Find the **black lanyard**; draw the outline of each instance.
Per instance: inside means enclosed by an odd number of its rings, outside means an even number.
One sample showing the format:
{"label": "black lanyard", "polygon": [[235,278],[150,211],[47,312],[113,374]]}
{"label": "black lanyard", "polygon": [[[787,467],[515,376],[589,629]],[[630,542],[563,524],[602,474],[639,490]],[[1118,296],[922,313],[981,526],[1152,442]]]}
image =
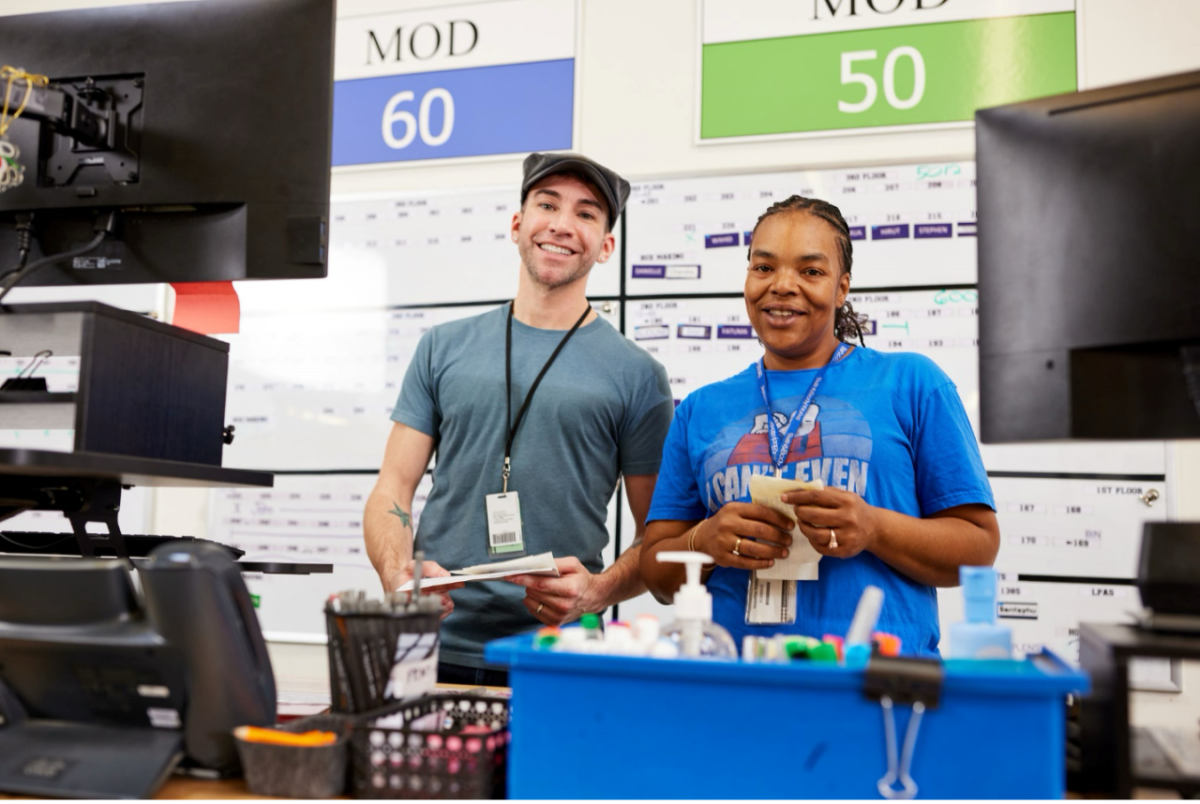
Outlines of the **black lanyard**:
{"label": "black lanyard", "polygon": [[507,485],[510,474],[511,464],[510,458],[516,432],[535,392],[543,378],[567,342],[582,324],[591,311],[590,304],[560,342],[543,367],[533,383],[517,415],[515,424],[512,420],[511,405],[512,385],[511,378],[512,326],[514,301],[510,305],[507,322],[506,343],[506,421],[509,425],[504,461],[503,474],[504,485],[503,493],[507,493]]}

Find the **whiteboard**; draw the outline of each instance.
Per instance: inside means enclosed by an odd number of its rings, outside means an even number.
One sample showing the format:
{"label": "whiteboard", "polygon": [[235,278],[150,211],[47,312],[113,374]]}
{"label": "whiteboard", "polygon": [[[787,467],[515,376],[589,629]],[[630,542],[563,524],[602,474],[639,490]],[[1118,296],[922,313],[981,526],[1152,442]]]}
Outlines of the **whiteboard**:
{"label": "whiteboard", "polygon": [[794,194],[824,199],[838,206],[851,229],[854,254],[853,287],[898,287],[975,283],[975,165],[971,162],[929,165],[886,166],[867,169],[801,171],[645,181],[633,185],[626,215],[626,291],[629,296],[741,292],[746,271],[749,235],[760,215],[771,205]]}
{"label": "whiteboard", "polygon": [[[1079,665],[1079,626],[1081,622],[1118,623],[1133,622],[1130,613],[1140,608],[1140,598],[1136,587],[1128,585],[1098,585],[1085,583],[1033,582],[1020,580],[1014,572],[1001,575],[998,591],[998,622],[1011,628],[1014,648],[1020,654],[1038,653],[1045,646],[1070,663]],[[939,589],[939,617],[943,638],[942,655],[948,655],[950,625],[965,617],[961,588]]]}
{"label": "whiteboard", "polygon": [[[517,248],[510,235],[511,218],[521,207],[518,186],[431,192],[400,192],[334,199],[331,208],[329,267],[326,279],[235,283],[245,312],[348,309],[501,301],[515,296],[521,264]],[[587,291],[591,297],[617,297],[620,292],[620,260],[615,255],[608,263],[595,265],[589,277]],[[616,255],[620,255],[619,229],[613,232],[618,238]]]}
{"label": "whiteboard", "polygon": [[626,335],[666,367],[674,399],[678,402],[700,387],[727,378],[751,365],[763,352],[750,326],[743,299],[739,296],[734,298],[692,299],[684,297],[650,301],[630,300],[626,302]]}
{"label": "whiteboard", "polygon": [[421,336],[435,325],[487,312],[491,305],[397,310],[331,310],[319,313],[299,311],[256,312],[243,315],[241,333],[223,338],[231,344],[226,417],[236,428],[234,443],[225,448],[226,467],[293,470],[361,469],[378,468],[392,423],[390,419],[402,380]]}
{"label": "whiteboard", "polygon": [[[1165,482],[1047,478],[993,477],[991,483],[996,499],[1002,540],[995,566],[1004,572],[1070,577],[1135,578],[1143,524],[1152,521],[1165,521],[1169,502]],[[1149,489],[1157,490],[1160,498],[1149,507],[1139,499]]]}
{"label": "whiteboard", "polygon": [[[239,335],[221,336],[232,345],[225,418],[236,427],[234,443],[225,448],[225,466],[271,470],[377,469],[381,461],[401,383],[422,335],[434,326],[494,310],[491,304],[390,310],[277,311],[245,314]],[[597,313],[615,327],[620,327],[620,305],[616,302],[596,302]]]}
{"label": "whiteboard", "polygon": [[[323,606],[329,596],[343,590],[362,590],[375,599],[384,593],[364,547],[362,519],[366,501],[377,479],[376,473],[277,474],[273,489],[221,489],[210,491],[208,538],[245,550],[244,561],[287,561],[331,563],[334,573],[299,576],[244,573],[249,590],[259,598],[257,613],[266,638],[284,641],[325,641]],[[432,485],[432,475],[427,473],[415,492],[411,514],[417,528]],[[607,525],[611,537],[602,555],[607,567],[614,558],[616,511],[615,497],[609,503]]]}
{"label": "whiteboard", "polygon": [[323,611],[324,601],[331,595],[346,589],[363,589],[376,598],[382,595],[381,585],[367,557],[363,540],[362,517],[366,500],[377,478],[372,474],[315,475],[276,475],[273,489],[221,489],[210,491],[208,535],[211,539],[243,549],[245,561],[288,561],[332,563],[334,573],[301,576],[243,573],[249,589],[259,600],[257,609],[261,628],[268,639],[290,641],[322,641],[325,630]]}

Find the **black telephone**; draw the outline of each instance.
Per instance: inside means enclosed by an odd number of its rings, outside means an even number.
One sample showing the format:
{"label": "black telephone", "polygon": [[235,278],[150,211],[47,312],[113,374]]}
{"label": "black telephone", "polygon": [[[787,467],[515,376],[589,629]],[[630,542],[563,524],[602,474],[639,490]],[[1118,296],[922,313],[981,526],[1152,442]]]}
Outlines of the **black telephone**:
{"label": "black telephone", "polygon": [[76,797],[150,797],[180,760],[223,776],[239,770],[231,731],[239,725],[272,725],[275,719],[276,693],[270,662],[250,597],[236,564],[219,545],[183,542],[157,547],[139,571],[143,595],[138,597],[125,562],[106,559],[0,559],[0,780],[0,791]]}
{"label": "black telephone", "polygon": [[185,749],[189,762],[223,773],[235,772],[239,766],[231,730],[239,725],[274,725],[276,713],[276,689],[269,657],[250,596],[238,567],[225,550],[214,543],[163,545],[152,551],[150,559],[139,571],[148,613],[159,634],[180,653],[188,673],[188,708],[184,721]]}

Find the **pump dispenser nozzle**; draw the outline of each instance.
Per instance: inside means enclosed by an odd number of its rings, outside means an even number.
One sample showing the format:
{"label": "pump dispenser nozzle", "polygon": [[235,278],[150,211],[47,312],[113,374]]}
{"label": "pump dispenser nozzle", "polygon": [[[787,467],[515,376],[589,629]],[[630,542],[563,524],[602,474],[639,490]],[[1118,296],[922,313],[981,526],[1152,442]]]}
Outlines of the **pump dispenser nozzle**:
{"label": "pump dispenser nozzle", "polygon": [[681,619],[712,620],[712,598],[700,581],[702,566],[713,562],[712,557],[704,553],[683,551],[658,553],[657,560],[663,562],[685,564],[686,580],[674,596],[677,617]]}
{"label": "pump dispenser nozzle", "polygon": [[657,554],[657,560],[661,562],[685,564],[686,580],[674,596],[677,620],[675,624],[664,632],[664,636],[678,641],[682,655],[688,657],[708,656],[713,657],[736,658],[737,652],[732,638],[724,628],[711,622],[712,618],[712,597],[700,580],[701,570],[704,564],[713,563],[712,557],[704,553],[684,551],[670,551]]}

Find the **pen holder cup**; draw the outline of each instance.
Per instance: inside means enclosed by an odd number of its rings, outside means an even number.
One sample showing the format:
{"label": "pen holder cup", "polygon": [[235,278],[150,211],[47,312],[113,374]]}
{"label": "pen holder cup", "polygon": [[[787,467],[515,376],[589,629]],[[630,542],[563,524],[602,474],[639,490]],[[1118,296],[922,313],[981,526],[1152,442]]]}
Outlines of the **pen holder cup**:
{"label": "pen holder cup", "polygon": [[357,798],[486,799],[505,797],[507,753],[509,742],[509,705],[507,700],[473,695],[432,695],[401,705],[391,717],[356,721],[351,739],[352,793]]}
{"label": "pen holder cup", "polygon": [[299,733],[315,730],[334,732],[339,736],[334,744],[315,746],[289,746],[246,741],[234,735],[248,790],[253,794],[298,799],[322,799],[344,794],[347,788],[351,722],[348,718],[334,715],[315,715],[277,726],[277,730]]}
{"label": "pen holder cup", "polygon": [[355,714],[377,709],[394,700],[418,697],[432,690],[436,682],[439,641],[440,614],[436,613],[417,613],[387,612],[355,613],[337,612],[326,606],[326,617],[331,687],[331,708],[333,712]]}

